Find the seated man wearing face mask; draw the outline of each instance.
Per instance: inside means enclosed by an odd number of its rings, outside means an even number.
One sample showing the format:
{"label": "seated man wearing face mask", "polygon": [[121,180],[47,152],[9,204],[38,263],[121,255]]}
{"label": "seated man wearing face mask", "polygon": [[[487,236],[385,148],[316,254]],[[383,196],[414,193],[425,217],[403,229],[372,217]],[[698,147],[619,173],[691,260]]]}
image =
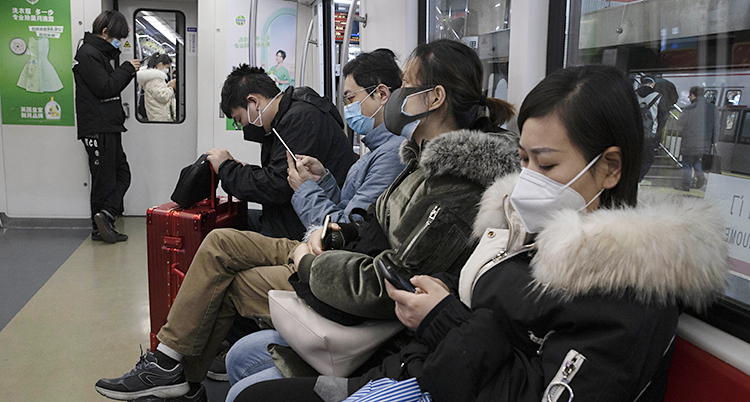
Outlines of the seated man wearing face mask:
{"label": "seated man wearing face mask", "polygon": [[395,61],[395,55],[389,49],[379,49],[369,53],[362,53],[346,65],[343,71],[344,85],[345,118],[349,127],[362,136],[362,141],[371,151],[355,163],[350,169],[343,187],[339,189],[329,171],[315,158],[297,155],[300,161],[296,162],[287,154],[289,164],[288,175],[289,184],[295,191],[292,197],[292,205],[306,228],[321,226],[326,216],[330,214],[332,222],[348,222],[350,212],[356,208],[367,209],[392,182],[404,168],[397,152],[405,138],[393,134],[386,129],[383,116],[383,108],[392,90],[401,86],[400,70]]}
{"label": "seated man wearing face mask", "polygon": [[[173,401],[207,401],[205,388],[199,384],[205,377],[237,315],[248,318],[255,314],[269,314],[267,296],[268,288],[293,290],[287,279],[294,271],[294,265],[288,262],[291,252],[302,243],[284,238],[273,239],[255,232],[230,229],[217,229],[210,232],[199,248],[172,307],[167,321],[157,336],[161,342],[155,351],[144,354],[134,370],[119,378],[99,380],[95,388],[102,394],[113,399],[128,400],[139,398],[174,397]],[[384,106],[391,93],[389,89],[401,87],[401,72],[391,51],[382,49],[370,53],[363,53],[344,68],[345,96],[349,104],[345,112],[349,125],[356,131],[365,135],[363,141],[372,151],[352,166],[341,190],[330,172],[315,158],[297,155],[302,160],[295,165],[291,160],[289,182],[299,181],[292,202],[305,225],[320,225],[327,214],[332,215],[334,222],[349,222],[349,210],[357,207],[366,208],[373,203],[403,169],[397,151],[405,138],[393,134],[383,127]],[[234,161],[227,160],[220,168],[223,173],[226,164]],[[292,147],[292,143],[285,136],[285,141]],[[261,100],[261,112],[265,102]]]}
{"label": "seated man wearing face mask", "polygon": [[327,100],[308,87],[288,88],[282,93],[262,69],[243,65],[233,70],[223,85],[221,106],[224,113],[234,119],[236,125],[242,125],[245,140],[261,143],[261,167],[236,161],[226,149],[214,148],[208,151],[208,159],[227,193],[242,200],[262,204],[262,215],[252,213],[249,222],[249,229],[271,237],[281,237],[298,240],[302,238],[305,228],[292,207],[290,200],[293,192],[287,181],[286,148],[272,130],[276,131],[293,153],[313,156],[326,166],[339,186],[343,183],[349,168],[357,160],[342,130],[343,122],[336,108]]}

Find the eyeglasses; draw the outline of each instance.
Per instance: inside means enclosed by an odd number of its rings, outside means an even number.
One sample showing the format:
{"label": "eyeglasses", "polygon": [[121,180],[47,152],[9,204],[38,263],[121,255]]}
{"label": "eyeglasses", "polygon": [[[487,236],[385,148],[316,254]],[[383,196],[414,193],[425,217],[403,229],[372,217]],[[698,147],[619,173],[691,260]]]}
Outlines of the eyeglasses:
{"label": "eyeglasses", "polygon": [[379,84],[377,85],[372,85],[353,92],[348,93],[350,94],[345,95],[343,99],[344,105],[348,105],[354,102],[353,97],[354,99],[354,95],[360,92],[367,91],[372,88],[376,88]]}

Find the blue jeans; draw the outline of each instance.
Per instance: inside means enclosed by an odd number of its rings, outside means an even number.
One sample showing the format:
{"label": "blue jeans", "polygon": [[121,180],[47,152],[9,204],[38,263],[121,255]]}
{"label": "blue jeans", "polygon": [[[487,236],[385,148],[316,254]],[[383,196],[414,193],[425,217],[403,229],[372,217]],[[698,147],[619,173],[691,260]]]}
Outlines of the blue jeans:
{"label": "blue jeans", "polygon": [[697,187],[700,188],[705,181],[705,176],[702,167],[701,155],[682,155],[682,160],[683,168],[682,166],[683,177],[682,184],[683,188],[689,189],[691,184],[693,174],[693,170],[695,170],[695,174],[697,181]]}
{"label": "blue jeans", "polygon": [[276,330],[264,330],[245,336],[234,344],[226,356],[227,375],[232,386],[228,393],[226,402],[232,402],[246,388],[258,382],[283,378],[282,374],[276,367],[266,346],[270,343],[289,346]]}

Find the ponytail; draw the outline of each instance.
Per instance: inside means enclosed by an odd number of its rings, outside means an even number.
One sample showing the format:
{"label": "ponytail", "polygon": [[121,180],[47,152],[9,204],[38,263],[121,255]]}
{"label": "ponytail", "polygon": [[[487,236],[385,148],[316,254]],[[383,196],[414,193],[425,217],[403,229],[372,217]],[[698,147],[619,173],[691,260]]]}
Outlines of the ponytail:
{"label": "ponytail", "polygon": [[474,123],[473,123],[470,128],[487,132],[499,132],[504,131],[501,127],[514,116],[515,112],[513,105],[503,100],[495,98],[483,98],[485,105],[481,107],[481,102],[477,105]]}

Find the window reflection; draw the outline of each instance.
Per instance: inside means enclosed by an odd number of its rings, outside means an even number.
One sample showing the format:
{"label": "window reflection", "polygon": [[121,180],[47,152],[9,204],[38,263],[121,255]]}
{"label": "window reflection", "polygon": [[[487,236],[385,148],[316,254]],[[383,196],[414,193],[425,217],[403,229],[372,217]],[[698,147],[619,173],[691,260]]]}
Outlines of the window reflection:
{"label": "window reflection", "polygon": [[[643,86],[645,78],[651,78],[655,84],[654,89],[662,94],[659,106],[657,137],[653,149],[644,149],[644,158],[654,159],[639,186],[659,191],[677,193],[689,197],[704,197],[721,206],[730,197],[750,197],[750,111],[742,94],[750,85],[750,0],[721,1],[683,0],[619,1],[597,0],[570,0],[567,27],[566,65],[601,63],[614,65],[632,77],[634,91]],[[734,270],[727,292],[728,298],[750,309],[750,257],[745,244],[733,244],[727,239]],[[701,168],[707,175],[705,184],[693,174],[690,188],[686,191],[678,190],[683,176],[682,161],[686,143],[694,144],[692,137],[686,140],[686,133],[702,133]],[[742,221],[726,215],[726,227],[750,233],[750,214]],[[700,119],[688,118],[696,110],[704,110]],[[700,127],[686,127],[687,121],[701,121]],[[697,105],[705,99],[708,107]]]}
{"label": "window reflection", "polygon": [[430,0],[427,7],[428,40],[449,39],[460,41],[475,50],[483,64],[484,76],[483,87],[487,96],[507,100],[508,75],[509,37],[509,22],[510,0]]}
{"label": "window reflection", "polygon": [[139,122],[158,123],[179,123],[184,121],[184,70],[184,36],[185,18],[183,13],[178,11],[148,10],[141,9],[135,12],[135,21],[136,53],[138,58],[142,60],[142,67],[137,74],[136,97],[136,114]]}

